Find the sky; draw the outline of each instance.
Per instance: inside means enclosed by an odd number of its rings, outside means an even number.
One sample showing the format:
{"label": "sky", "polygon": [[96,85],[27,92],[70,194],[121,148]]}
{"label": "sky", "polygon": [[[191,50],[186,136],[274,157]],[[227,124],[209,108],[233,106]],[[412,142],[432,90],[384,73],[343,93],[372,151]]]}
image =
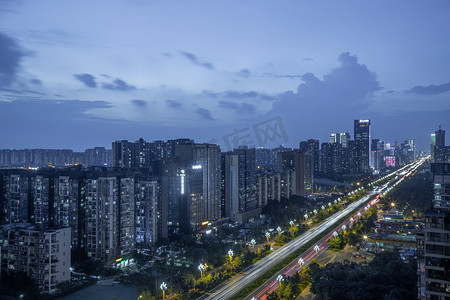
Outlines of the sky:
{"label": "sky", "polygon": [[240,144],[269,147],[281,145],[298,148],[298,141],[315,138],[325,143],[332,132],[349,132],[353,138],[353,119],[371,119],[372,137],[392,142],[415,138],[418,150],[429,150],[430,135],[441,126],[450,133],[450,4],[447,0],[423,1],[410,0],[388,1],[305,1],[295,0],[273,1],[262,0],[196,1],[110,0],[106,1],[30,0],[0,0],[0,149],[47,148],[67,148],[79,151],[97,146],[111,147],[111,141],[126,139],[133,141],[142,137],[148,141],[192,137],[195,141],[217,143],[226,151]]}

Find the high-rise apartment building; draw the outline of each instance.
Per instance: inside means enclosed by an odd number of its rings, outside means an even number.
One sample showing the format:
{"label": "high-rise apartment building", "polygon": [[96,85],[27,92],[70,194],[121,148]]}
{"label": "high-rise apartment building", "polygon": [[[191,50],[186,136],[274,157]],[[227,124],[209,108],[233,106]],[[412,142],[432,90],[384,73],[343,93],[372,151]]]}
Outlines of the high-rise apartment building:
{"label": "high-rise apartment building", "polygon": [[0,226],[0,245],[1,249],[0,258],[0,262],[1,270],[9,274],[15,272],[24,272],[29,277],[35,281],[38,286],[41,293],[51,293],[57,290],[57,285],[66,282],[70,281],[71,277],[70,269],[71,265],[71,232],[70,228],[60,228],[40,229],[36,226],[28,223],[17,223]]}
{"label": "high-rise apartment building", "polygon": [[319,175],[320,169],[320,157],[321,159],[319,141],[318,139],[309,139],[306,141],[301,141],[299,145],[299,150],[304,152],[305,151],[309,151],[313,156],[313,167],[315,176]]}
{"label": "high-rise apartment building", "polygon": [[79,166],[65,169],[42,169],[36,170],[10,169],[0,170],[0,189],[1,223],[20,223],[29,222],[41,229],[54,227],[71,227],[71,247],[83,249],[91,257],[110,263],[114,262],[117,258],[130,256],[136,242],[154,244],[158,239],[167,237],[167,204],[161,202],[161,189],[162,179],[149,173],[100,167],[83,168]]}
{"label": "high-rise apartment building", "polygon": [[71,150],[65,149],[0,149],[0,167],[42,167],[46,166],[61,167],[74,164],[81,164],[91,166],[110,166],[111,162],[111,150],[107,150],[103,147],[97,147],[93,149],[87,149],[83,152],[75,152]]}
{"label": "high-rise apartment building", "polygon": [[270,201],[281,201],[281,199],[288,199],[293,196],[296,190],[295,186],[296,182],[295,171],[293,170],[289,170],[282,172],[272,172],[268,171],[259,173],[257,177],[258,181],[258,193],[257,191],[258,199],[258,205],[261,207],[265,206]]}
{"label": "high-rise apartment building", "polygon": [[[158,208],[159,203],[158,202],[159,186],[157,181],[141,180],[136,183],[135,198],[136,203],[135,214],[135,225],[136,243],[154,244],[154,243],[158,238],[158,229],[161,230],[161,224],[162,213]],[[160,232],[159,235],[163,236]],[[165,236],[167,236],[166,232]]]}
{"label": "high-rise apartment building", "polygon": [[227,217],[234,221],[241,223],[246,223],[249,219],[259,217],[261,210],[258,204],[257,192],[256,165],[256,154],[255,149],[250,149],[246,146],[240,146],[238,149],[225,153],[225,170],[223,171],[225,175],[225,212]]}
{"label": "high-rise apartment building", "polygon": [[443,300],[450,299],[450,199],[450,164],[446,163],[436,163],[432,165],[431,170],[433,174],[433,188],[432,209],[425,212],[425,227],[422,235],[418,236],[418,299]]}
{"label": "high-rise apartment building", "polygon": [[433,134],[431,136],[431,161],[434,163],[450,163],[450,146],[446,146],[445,143],[445,130],[442,130],[440,125],[438,130]]}
{"label": "high-rise apartment building", "polygon": [[295,171],[295,190],[294,195],[303,196],[307,196],[312,194],[313,190],[314,165],[312,152],[308,151],[301,151],[299,150],[290,152],[280,153],[278,161],[279,165],[279,169],[283,172],[284,171],[291,170]]}
{"label": "high-rise apartment building", "polygon": [[6,174],[1,176],[3,188],[3,192],[0,196],[4,197],[2,202],[3,210],[5,213],[4,217],[5,223],[13,223],[28,222],[32,220],[28,211],[32,209],[29,206],[29,201],[31,201],[29,194],[30,187],[29,184],[30,179],[26,175],[18,174]]}
{"label": "high-rise apartment building", "polygon": [[54,192],[53,190],[54,198],[54,225],[60,227],[71,227],[72,246],[80,248],[84,246],[84,233],[85,229],[81,220],[84,220],[85,213],[84,212],[84,186],[82,180],[79,176],[67,175],[54,176]]}
{"label": "high-rise apartment building", "polygon": [[275,160],[272,154],[272,150],[271,149],[263,148],[260,147],[255,149],[256,157],[256,164],[257,168],[267,170],[272,170],[276,169]]}

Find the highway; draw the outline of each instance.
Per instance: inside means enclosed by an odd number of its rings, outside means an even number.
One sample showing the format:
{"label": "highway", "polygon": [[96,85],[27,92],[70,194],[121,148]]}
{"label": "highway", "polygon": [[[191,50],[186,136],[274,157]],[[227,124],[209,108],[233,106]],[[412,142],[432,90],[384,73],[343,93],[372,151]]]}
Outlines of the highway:
{"label": "highway", "polygon": [[[391,184],[393,186],[395,180],[391,180],[380,189],[372,191],[357,201],[350,204],[344,209],[331,216],[315,227],[302,234],[279,249],[265,257],[256,263],[250,266],[229,280],[215,288],[199,298],[200,300],[207,299],[228,299],[234,295],[268,271],[272,268],[280,263],[287,257],[316,237],[334,225],[337,221],[364,204],[370,199],[377,194],[381,195],[383,191],[387,190]],[[278,284],[276,277],[281,274],[285,276],[290,275],[299,270],[299,265],[295,266],[295,261],[282,270],[264,284],[255,292],[247,298],[250,299],[254,298],[259,299],[265,297],[265,294],[277,288]],[[327,236],[321,239],[316,245],[320,247],[318,252],[325,250],[326,242],[332,236],[332,231]],[[316,255],[316,251],[309,249],[301,256],[308,261]],[[416,162],[404,167],[401,169],[417,167],[424,161],[421,159],[420,164]],[[340,230],[344,224],[348,224],[349,220],[347,220],[335,229]],[[398,170],[387,176],[394,176]],[[357,212],[354,217],[359,217]],[[369,208],[365,206],[361,210]],[[401,179],[408,175],[404,175]]]}
{"label": "highway", "polygon": [[[414,174],[418,167],[424,163],[426,159],[422,159],[406,166],[396,172],[396,174],[401,173],[401,178],[397,177],[385,184],[375,192],[379,193],[374,199],[354,213],[352,217],[346,220],[337,226],[325,236],[285,267],[274,275],[257,289],[244,299],[265,299],[267,295],[274,291],[279,287],[278,276],[282,275],[284,279],[289,276],[290,276],[299,271],[308,264],[322,252],[326,251],[328,247],[328,240],[333,237],[333,233],[335,232],[339,233],[346,229],[350,228],[364,212],[379,201],[381,196],[385,194],[388,190],[402,182],[406,177]],[[317,245],[320,248],[315,252],[314,247]],[[298,262],[301,257],[302,261],[302,266]],[[394,173],[391,174],[393,177]]]}

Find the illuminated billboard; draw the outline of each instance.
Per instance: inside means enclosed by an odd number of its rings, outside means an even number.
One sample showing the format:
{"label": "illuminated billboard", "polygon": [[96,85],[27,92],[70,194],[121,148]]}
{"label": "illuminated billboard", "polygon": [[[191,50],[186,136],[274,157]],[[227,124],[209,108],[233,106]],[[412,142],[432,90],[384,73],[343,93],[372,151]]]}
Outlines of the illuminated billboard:
{"label": "illuminated billboard", "polygon": [[396,165],[396,160],[395,156],[386,156],[385,155],[384,160],[386,167],[395,167]]}

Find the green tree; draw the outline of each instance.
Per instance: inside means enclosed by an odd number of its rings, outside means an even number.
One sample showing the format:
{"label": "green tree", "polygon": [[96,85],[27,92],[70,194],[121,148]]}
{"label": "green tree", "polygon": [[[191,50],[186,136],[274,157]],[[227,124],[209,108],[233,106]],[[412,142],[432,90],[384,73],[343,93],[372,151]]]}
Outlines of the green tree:
{"label": "green tree", "polygon": [[328,240],[328,246],[329,244],[331,248],[337,249],[341,249],[341,246],[342,242],[340,238],[338,237],[334,237]]}
{"label": "green tree", "polygon": [[145,290],[139,295],[139,299],[146,300],[155,300],[158,299],[154,296],[152,294],[149,290]]}

